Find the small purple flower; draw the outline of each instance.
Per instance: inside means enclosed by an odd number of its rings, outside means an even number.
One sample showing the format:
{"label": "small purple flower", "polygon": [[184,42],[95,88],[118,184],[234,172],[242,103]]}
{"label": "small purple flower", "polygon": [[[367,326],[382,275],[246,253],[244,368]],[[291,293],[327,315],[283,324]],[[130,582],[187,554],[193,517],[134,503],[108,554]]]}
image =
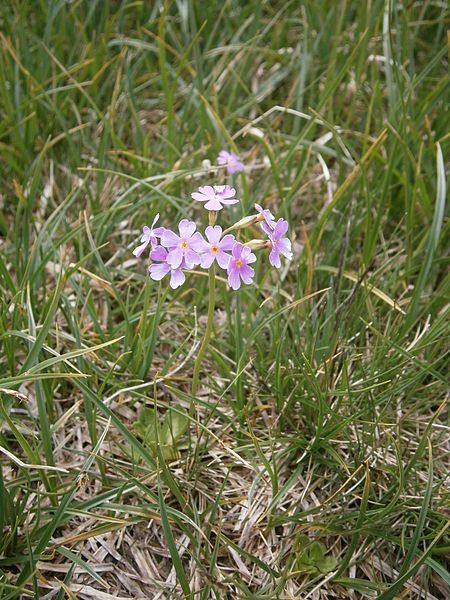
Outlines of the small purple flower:
{"label": "small purple flower", "polygon": [[241,278],[245,284],[250,284],[255,274],[254,269],[248,265],[256,261],[256,256],[251,252],[250,248],[236,241],[232,249],[232,256],[228,266],[228,282],[232,289],[236,290],[240,288]]}
{"label": "small purple flower", "polygon": [[240,201],[235,198],[236,190],[228,185],[222,186],[212,186],[206,185],[198,188],[198,192],[191,193],[192,198],[201,202],[206,202],[205,207],[207,210],[214,211],[218,211],[222,209],[224,205],[230,205],[238,203]]}
{"label": "small purple flower", "polygon": [[191,268],[196,265],[200,264],[200,258],[198,253],[201,249],[204,240],[199,232],[195,232],[197,226],[194,222],[183,219],[179,224],[179,235],[167,229],[164,232],[161,237],[161,244],[169,249],[167,257],[167,263],[174,269],[178,269],[183,262],[187,268]]}
{"label": "small purple flower", "polygon": [[216,162],[220,165],[227,165],[227,171],[229,174],[233,174],[237,172],[241,172],[245,169],[244,165],[240,160],[236,153],[227,151],[222,149],[219,154]]}
{"label": "small purple flower", "polygon": [[262,220],[260,222],[260,227],[267,235],[271,234],[275,226],[275,218],[269,209],[264,209],[258,204],[254,205]]}
{"label": "small purple flower", "polygon": [[232,250],[235,240],[234,236],[230,234],[225,235],[221,240],[222,228],[217,225],[215,226],[208,226],[205,231],[205,235],[208,241],[203,240],[201,249],[200,262],[201,267],[206,268],[210,268],[215,259],[221,268],[226,269],[231,257],[225,252]]}
{"label": "small purple flower", "polygon": [[157,214],[154,219],[152,224],[150,228],[148,226],[144,226],[143,230],[143,234],[140,240],[143,243],[133,250],[133,256],[140,257],[150,243],[152,248],[156,247],[158,243],[157,238],[160,238],[166,228],[161,227],[154,229],[155,225],[159,219],[159,214]]}
{"label": "small purple flower", "polygon": [[159,262],[150,264],[149,269],[150,277],[154,280],[159,281],[170,272],[171,275],[170,280],[170,288],[175,289],[184,283],[185,279],[185,274],[181,269],[185,267],[184,260],[178,268],[174,269],[168,262],[168,256],[169,254],[165,248],[161,246],[158,246],[150,252],[150,257],[151,259]]}
{"label": "small purple flower", "polygon": [[279,269],[281,265],[280,254],[291,260],[293,255],[291,249],[291,241],[286,237],[284,237],[288,229],[288,222],[281,217],[275,224],[273,231],[268,234],[270,242],[272,247],[269,256],[269,263]]}

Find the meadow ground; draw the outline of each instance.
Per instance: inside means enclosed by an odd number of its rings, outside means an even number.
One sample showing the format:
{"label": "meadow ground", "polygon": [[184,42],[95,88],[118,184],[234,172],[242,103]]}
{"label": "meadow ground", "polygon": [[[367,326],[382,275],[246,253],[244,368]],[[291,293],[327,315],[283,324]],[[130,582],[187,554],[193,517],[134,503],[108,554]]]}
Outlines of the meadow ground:
{"label": "meadow ground", "polygon": [[[272,599],[449,598],[449,430],[446,414],[449,283],[445,250],[446,155],[449,148],[448,9],[445,1],[215,1],[11,0],[0,4],[0,29],[0,587],[1,599],[218,598]],[[203,221],[207,212],[189,196],[199,185],[233,183],[242,202],[223,211],[223,224],[252,213],[256,201],[289,221],[294,256],[277,271],[259,254],[254,283],[232,292],[222,276],[216,282],[214,332],[201,365],[199,391],[191,396],[194,361],[206,326],[208,276],[198,267],[177,290],[149,279],[146,259],[132,256],[142,230],[159,211],[162,225],[172,226],[183,217]],[[215,164],[221,148],[235,149],[246,165],[245,173],[230,176]]]}

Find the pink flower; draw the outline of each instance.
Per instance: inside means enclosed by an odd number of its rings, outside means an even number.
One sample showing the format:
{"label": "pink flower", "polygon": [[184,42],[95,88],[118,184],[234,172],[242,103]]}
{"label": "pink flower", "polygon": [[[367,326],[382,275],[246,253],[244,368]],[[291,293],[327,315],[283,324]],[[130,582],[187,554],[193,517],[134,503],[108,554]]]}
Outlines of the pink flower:
{"label": "pink flower", "polygon": [[273,230],[275,226],[275,218],[269,209],[264,209],[258,204],[254,204],[257,211],[263,219],[263,221],[260,221],[260,226],[263,231],[269,236]]}
{"label": "pink flower", "polygon": [[157,214],[154,219],[152,224],[150,228],[148,226],[144,226],[143,230],[143,234],[140,240],[143,243],[133,250],[133,256],[140,257],[150,243],[153,249],[158,243],[157,238],[160,238],[164,231],[164,227],[161,227],[154,229],[154,227],[157,222],[159,218],[159,214]]}
{"label": "pink flower", "polygon": [[248,265],[256,261],[256,256],[251,252],[250,248],[236,241],[232,249],[232,256],[228,266],[228,282],[232,289],[236,290],[240,288],[241,280],[246,284],[250,284],[255,274],[254,269]]}
{"label": "pink flower", "polygon": [[288,222],[281,217],[275,224],[273,231],[268,235],[272,248],[268,258],[271,265],[279,269],[281,265],[280,254],[281,254],[291,261],[293,255],[291,249],[291,242],[288,238],[284,237],[288,229]]}
{"label": "pink flower", "polygon": [[226,235],[221,239],[222,229],[219,225],[213,226],[208,226],[205,231],[205,235],[207,239],[202,241],[200,260],[200,265],[204,268],[210,268],[215,259],[221,268],[226,269],[231,257],[225,252],[232,250],[235,240],[234,236],[230,234]]}
{"label": "pink flower", "polygon": [[205,186],[199,187],[198,191],[191,194],[192,198],[201,202],[206,202],[205,207],[207,210],[214,211],[218,211],[222,209],[224,205],[230,205],[238,203],[240,201],[235,198],[236,190],[228,185],[222,186],[211,186],[207,185]]}
{"label": "pink flower", "polygon": [[167,229],[164,232],[161,237],[161,244],[169,249],[167,257],[167,263],[174,269],[178,269],[183,263],[187,268],[191,268],[196,265],[200,264],[200,258],[198,254],[202,246],[203,238],[199,232],[195,232],[197,226],[194,222],[183,219],[178,225],[180,236]]}
{"label": "pink flower", "polygon": [[174,270],[168,262],[168,252],[163,246],[158,246],[150,252],[150,258],[153,260],[158,261],[158,263],[152,263],[148,268],[151,279],[158,281],[160,280],[169,273],[171,274],[170,281],[170,288],[175,289],[185,282],[185,274],[181,269],[185,267],[183,261],[179,267]]}
{"label": "pink flower", "polygon": [[244,164],[240,160],[238,156],[233,152],[229,152],[225,150],[221,150],[219,154],[216,162],[220,165],[227,165],[227,171],[229,174],[233,174],[236,172],[241,172],[245,170]]}

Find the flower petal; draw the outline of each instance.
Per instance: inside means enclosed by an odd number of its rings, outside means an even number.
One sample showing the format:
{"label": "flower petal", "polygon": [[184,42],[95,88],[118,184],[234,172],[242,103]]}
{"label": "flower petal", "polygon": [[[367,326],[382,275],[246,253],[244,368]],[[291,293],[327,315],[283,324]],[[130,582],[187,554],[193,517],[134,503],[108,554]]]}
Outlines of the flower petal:
{"label": "flower petal", "polygon": [[215,244],[218,245],[219,243],[222,232],[222,228],[218,225],[213,226],[208,226],[205,230],[205,235],[208,240],[211,244]]}
{"label": "flower petal", "polygon": [[277,238],[281,237],[285,235],[288,229],[288,223],[285,219],[281,218],[276,222],[274,230],[274,237],[278,237]]}
{"label": "flower petal", "polygon": [[153,229],[153,232],[152,232],[155,237],[159,237],[160,238],[166,229],[165,227],[160,227]]}
{"label": "flower petal", "polygon": [[240,258],[243,249],[243,245],[241,243],[237,242],[233,245],[232,252],[233,257],[237,259]]}
{"label": "flower petal", "polygon": [[160,246],[156,246],[152,251],[151,250],[150,257],[152,260],[161,261],[165,262],[167,258],[167,251],[164,247]]}
{"label": "flower petal", "polygon": [[205,252],[209,250],[209,244],[205,241],[200,232],[196,232],[189,240],[189,247],[196,252]]}
{"label": "flower petal", "polygon": [[140,257],[147,247],[149,243],[149,241],[144,241],[144,243],[140,245],[136,248],[132,252],[135,257]]}
{"label": "flower petal", "polygon": [[216,258],[217,262],[222,269],[227,269],[231,259],[231,258],[232,257],[221,250],[217,253]]}
{"label": "flower petal", "polygon": [[210,198],[213,196],[214,196],[215,192],[213,187],[209,185],[205,185],[207,186],[200,186],[198,189],[199,192]]}
{"label": "flower petal", "polygon": [[227,163],[230,157],[230,154],[225,150],[221,150],[218,155],[217,160],[218,164],[222,165]]}
{"label": "flower petal", "polygon": [[196,229],[196,223],[187,219],[182,219],[184,220],[181,220],[178,227],[179,231],[180,237],[184,239],[189,239],[194,233]]}
{"label": "flower petal", "polygon": [[200,264],[202,268],[209,269],[214,261],[214,255],[211,253],[207,253],[200,256]]}
{"label": "flower petal", "polygon": [[237,203],[240,201],[236,198],[232,199],[229,199],[221,198],[220,201],[222,204],[227,205],[232,205]]}
{"label": "flower petal", "polygon": [[151,228],[152,229],[153,229],[155,225],[158,221],[160,216],[159,213],[157,213],[152,223]]}
{"label": "flower petal", "polygon": [[205,202],[209,200],[209,196],[202,194],[198,192],[193,192],[195,193],[191,193],[191,197],[195,200],[202,202]]}
{"label": "flower petal", "polygon": [[236,190],[228,185],[224,185],[222,191],[218,191],[217,188],[220,186],[216,186],[216,189],[223,199],[224,198],[233,198],[236,194]]}
{"label": "flower petal", "polygon": [[167,263],[163,263],[157,264],[158,263],[154,263],[149,266],[148,271],[149,269],[150,277],[154,280],[158,281],[160,280],[170,271],[170,267]]}
{"label": "flower petal", "polygon": [[219,243],[218,245],[221,250],[225,250],[228,251],[232,249],[234,245],[235,241],[235,237],[231,234],[226,234],[223,238]]}
{"label": "flower petal", "polygon": [[242,252],[242,258],[245,262],[246,263],[252,263],[256,261],[256,257],[254,253],[252,253],[250,248],[248,246],[244,246]]}
{"label": "flower petal", "polygon": [[151,233],[151,229],[147,226],[144,226],[143,229],[143,233],[140,242],[148,241]]}
{"label": "flower petal", "polygon": [[205,209],[212,211],[218,211],[223,209],[221,202],[218,199],[214,198],[205,204]]}
{"label": "flower petal", "polygon": [[176,247],[172,249],[171,249],[167,256],[167,263],[174,269],[175,269],[179,268],[183,260],[183,253],[181,249],[182,248]]}
{"label": "flower petal", "polygon": [[241,284],[239,275],[239,271],[233,266],[234,267],[229,267],[228,272],[228,281],[231,288],[235,290],[239,289]]}
{"label": "flower petal", "polygon": [[175,269],[171,271],[170,286],[173,289],[175,289],[182,285],[185,281],[185,276],[184,272],[179,269]]}
{"label": "flower petal", "polygon": [[245,284],[249,284],[252,283],[252,280],[255,274],[255,272],[253,268],[247,265],[243,265],[240,270],[240,275],[242,278]]}
{"label": "flower petal", "polygon": [[168,229],[166,229],[163,233],[161,237],[161,244],[166,247],[169,248],[176,246],[180,244],[180,240],[179,236],[175,234],[175,233]]}
{"label": "flower petal", "polygon": [[281,262],[278,249],[275,247],[273,247],[269,255],[269,261],[271,265],[277,268],[281,268]]}
{"label": "flower petal", "polygon": [[187,249],[184,254],[184,257],[187,268],[191,268],[196,265],[200,264],[200,257],[196,252],[191,249]]}
{"label": "flower petal", "polygon": [[259,223],[261,229],[266,235],[271,236],[273,235],[273,229],[268,225],[266,221],[263,221]]}
{"label": "flower petal", "polygon": [[290,260],[291,260],[293,255],[291,249],[292,245],[290,240],[287,238],[283,238],[278,241],[277,247],[280,253]]}

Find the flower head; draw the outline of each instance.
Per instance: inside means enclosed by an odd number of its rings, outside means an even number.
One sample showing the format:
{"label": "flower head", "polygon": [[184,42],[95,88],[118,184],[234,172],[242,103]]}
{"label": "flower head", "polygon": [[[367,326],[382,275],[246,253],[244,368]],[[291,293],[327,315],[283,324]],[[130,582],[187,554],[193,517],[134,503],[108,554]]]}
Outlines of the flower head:
{"label": "flower head", "polygon": [[260,226],[263,231],[268,235],[272,232],[275,226],[275,218],[269,209],[264,209],[258,204],[254,205],[259,214]]}
{"label": "flower head", "polygon": [[201,262],[198,253],[202,246],[203,239],[200,233],[195,231],[197,227],[195,223],[184,218],[179,224],[179,235],[167,229],[164,232],[161,237],[161,245],[169,249],[167,257],[167,262],[173,269],[177,269],[184,263],[187,268],[191,268]]}
{"label": "flower head", "polygon": [[201,249],[200,264],[203,268],[210,268],[215,259],[221,268],[226,269],[231,257],[225,252],[232,250],[235,240],[234,236],[230,234],[226,235],[221,239],[222,229],[219,225],[213,226],[208,226],[205,231],[205,235],[208,240],[203,240]]}
{"label": "flower head", "polygon": [[140,240],[141,244],[133,250],[133,256],[140,257],[150,243],[153,249],[158,243],[158,238],[160,238],[164,231],[164,227],[154,228],[155,225],[159,219],[159,214],[157,214],[154,219],[152,224],[150,228],[148,226],[144,226],[142,236]]}
{"label": "flower head", "polygon": [[269,256],[269,261],[271,265],[280,268],[281,265],[280,254],[291,260],[293,255],[291,249],[291,241],[286,237],[284,237],[288,229],[288,223],[285,219],[281,218],[274,224],[274,230],[268,235],[271,245],[271,250]]}
{"label": "flower head", "polygon": [[241,172],[245,169],[244,165],[240,160],[236,153],[227,151],[222,149],[219,154],[216,162],[220,165],[227,165],[227,171],[229,174],[233,174],[236,172]]}
{"label": "flower head", "polygon": [[150,252],[150,257],[151,259],[159,262],[150,264],[148,270],[152,279],[158,281],[162,279],[166,275],[170,272],[170,288],[175,289],[184,283],[185,279],[185,275],[182,269],[185,265],[183,260],[178,268],[172,268],[168,261],[168,254],[169,254],[165,248],[161,246],[158,246]]}
{"label": "flower head", "polygon": [[229,262],[227,270],[228,272],[228,282],[232,289],[236,290],[240,288],[241,280],[246,284],[250,284],[255,274],[254,269],[248,265],[256,261],[256,256],[251,251],[251,249],[236,241],[232,249],[232,256]]}
{"label": "flower head", "polygon": [[198,201],[206,203],[205,208],[211,211],[218,211],[222,209],[224,205],[230,205],[235,204],[240,201],[235,198],[236,190],[228,185],[222,186],[211,186],[207,185],[199,187],[198,191],[191,194],[192,198]]}

